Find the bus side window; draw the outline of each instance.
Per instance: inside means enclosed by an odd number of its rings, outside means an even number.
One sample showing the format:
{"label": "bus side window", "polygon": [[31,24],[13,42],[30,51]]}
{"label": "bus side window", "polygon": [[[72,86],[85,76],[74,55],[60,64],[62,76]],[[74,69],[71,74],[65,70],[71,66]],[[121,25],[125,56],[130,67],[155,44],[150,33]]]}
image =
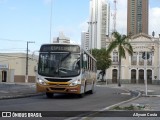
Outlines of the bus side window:
{"label": "bus side window", "polygon": [[90,57],[88,55],[88,70],[90,70]]}
{"label": "bus side window", "polygon": [[85,54],[83,54],[82,65],[82,67],[86,69],[87,67],[87,55]]}

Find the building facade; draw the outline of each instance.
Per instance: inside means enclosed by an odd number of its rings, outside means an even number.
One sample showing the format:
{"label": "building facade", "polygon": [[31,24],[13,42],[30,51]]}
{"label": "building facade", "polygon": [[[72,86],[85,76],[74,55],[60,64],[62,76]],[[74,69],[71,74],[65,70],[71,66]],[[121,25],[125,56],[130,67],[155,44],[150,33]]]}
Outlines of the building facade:
{"label": "building facade", "polygon": [[149,6],[148,8],[149,4],[149,0],[128,0],[127,13],[127,35],[135,35],[141,33],[149,34],[148,33],[148,16]]}
{"label": "building facade", "polygon": [[91,49],[98,48],[96,49],[106,48],[106,36],[110,35],[109,34],[109,32],[110,26],[109,28],[110,16],[109,18],[110,14],[110,6],[108,2],[106,1],[108,0],[90,0],[90,11],[89,15],[90,14],[88,23],[89,25],[89,49]]}
{"label": "building facade", "polygon": [[81,47],[86,50],[89,50],[89,32],[87,32],[83,31],[82,33],[81,31]]}
{"label": "building facade", "polygon": [[[131,37],[130,41],[134,51],[133,56],[128,56],[130,55],[126,54],[126,59],[122,59],[121,76],[121,83],[131,83],[140,84],[140,83],[144,84],[144,82],[147,78],[147,82],[151,84],[160,84],[160,38],[155,38],[143,33],[141,33]],[[108,69],[106,71],[106,78],[108,83],[117,83],[118,75],[119,70],[118,69],[119,62],[118,61],[118,52],[116,48],[111,54],[112,64],[112,66]],[[146,52],[148,59],[146,60],[143,59],[144,55],[144,52]],[[109,42],[108,40],[107,45],[109,45],[110,41]]]}
{"label": "building facade", "polygon": [[53,39],[53,43],[70,43],[70,38],[66,37],[63,32],[60,32],[58,37],[54,38]]}
{"label": "building facade", "polygon": [[[26,54],[24,53],[0,53],[0,82],[25,82],[26,78]],[[30,55],[28,57],[28,82],[35,82],[36,78],[36,69],[38,58],[38,57]]]}

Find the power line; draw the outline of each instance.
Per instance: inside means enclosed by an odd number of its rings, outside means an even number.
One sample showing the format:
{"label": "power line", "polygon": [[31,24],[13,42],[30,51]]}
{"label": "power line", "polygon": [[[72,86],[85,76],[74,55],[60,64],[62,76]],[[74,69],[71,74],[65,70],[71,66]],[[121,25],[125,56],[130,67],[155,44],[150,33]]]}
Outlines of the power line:
{"label": "power line", "polygon": [[0,38],[0,41],[5,41],[3,40],[8,41],[14,42],[17,41],[22,42],[26,42],[28,41],[20,40],[12,39],[4,38]]}

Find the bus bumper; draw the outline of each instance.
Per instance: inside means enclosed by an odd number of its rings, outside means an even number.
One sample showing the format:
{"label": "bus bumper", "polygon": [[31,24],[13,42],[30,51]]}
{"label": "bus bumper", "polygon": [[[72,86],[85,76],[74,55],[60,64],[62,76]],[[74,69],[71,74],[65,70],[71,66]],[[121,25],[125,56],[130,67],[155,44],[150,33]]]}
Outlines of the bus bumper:
{"label": "bus bumper", "polygon": [[36,85],[37,92],[42,92],[57,93],[65,93],[69,94],[67,93],[76,94],[80,94],[81,90],[81,85],[71,86],[73,87],[69,86],[66,86],[66,87],[58,85],[57,86],[51,85],[42,85],[38,83]]}

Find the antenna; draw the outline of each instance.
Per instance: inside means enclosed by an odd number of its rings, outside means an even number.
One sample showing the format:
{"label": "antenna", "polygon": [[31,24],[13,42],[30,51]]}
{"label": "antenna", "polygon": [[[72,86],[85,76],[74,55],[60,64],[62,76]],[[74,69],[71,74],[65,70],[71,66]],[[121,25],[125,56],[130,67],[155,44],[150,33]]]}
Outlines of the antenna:
{"label": "antenna", "polygon": [[114,0],[114,7],[113,20],[113,32],[116,32],[116,18],[117,11],[117,7],[116,3],[117,5],[117,0]]}

